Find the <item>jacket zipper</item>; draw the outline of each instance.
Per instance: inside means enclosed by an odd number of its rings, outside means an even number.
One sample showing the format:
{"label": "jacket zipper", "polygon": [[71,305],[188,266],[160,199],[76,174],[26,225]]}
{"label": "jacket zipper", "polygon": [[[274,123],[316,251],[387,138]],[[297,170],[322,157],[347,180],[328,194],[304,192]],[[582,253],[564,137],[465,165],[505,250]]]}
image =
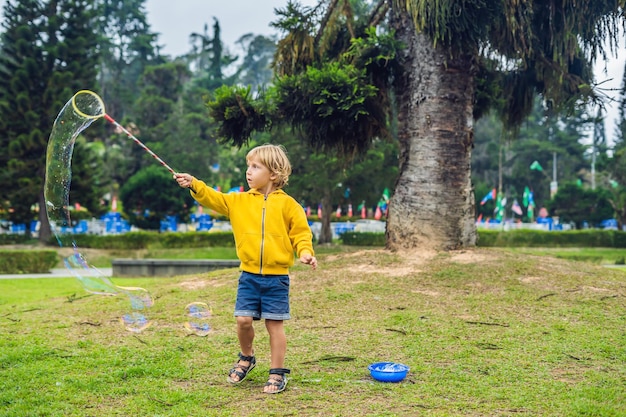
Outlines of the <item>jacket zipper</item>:
{"label": "jacket zipper", "polygon": [[259,274],[262,275],[263,273],[263,265],[264,249],[265,227],[265,223],[266,205],[268,196],[266,194],[264,197],[264,203],[262,211],[262,215],[261,236],[260,259],[260,263],[259,268],[260,266]]}

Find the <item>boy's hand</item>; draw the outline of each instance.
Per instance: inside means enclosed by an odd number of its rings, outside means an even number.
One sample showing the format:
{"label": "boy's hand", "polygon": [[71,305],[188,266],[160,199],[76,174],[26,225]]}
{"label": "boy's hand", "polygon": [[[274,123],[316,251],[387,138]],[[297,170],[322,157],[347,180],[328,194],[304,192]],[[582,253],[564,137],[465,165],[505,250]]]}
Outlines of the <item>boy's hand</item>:
{"label": "boy's hand", "polygon": [[185,188],[190,188],[194,177],[189,174],[185,173],[175,173],[173,177],[176,180],[180,187]]}
{"label": "boy's hand", "polygon": [[317,260],[315,257],[308,253],[301,255],[300,257],[300,262],[306,264],[311,265],[312,269],[316,269],[317,265]]}

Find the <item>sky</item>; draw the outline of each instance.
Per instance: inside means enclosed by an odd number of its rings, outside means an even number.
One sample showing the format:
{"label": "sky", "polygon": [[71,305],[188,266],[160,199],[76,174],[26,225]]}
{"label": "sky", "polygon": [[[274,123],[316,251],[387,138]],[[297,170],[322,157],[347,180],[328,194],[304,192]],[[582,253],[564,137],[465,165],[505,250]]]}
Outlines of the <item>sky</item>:
{"label": "sky", "polygon": [[[159,33],[159,43],[162,47],[162,53],[174,57],[190,51],[189,35],[194,32],[203,33],[205,23],[209,26],[209,35],[212,36],[213,17],[217,18],[220,24],[222,41],[233,54],[240,54],[235,42],[243,35],[248,33],[268,35],[277,34],[276,30],[268,25],[277,18],[273,9],[286,7],[287,0],[146,0],[145,6],[149,23],[153,32]],[[602,84],[604,88],[616,90],[606,92],[610,96],[617,97],[621,84],[626,56],[626,46],[622,40],[619,56],[611,56],[607,62],[599,61],[595,67],[596,80],[600,81],[609,80]],[[607,138],[612,138],[615,128],[615,121],[618,116],[617,105],[608,103],[605,126]],[[311,6],[317,5],[317,0],[298,0],[302,5]],[[7,0],[0,0],[1,8]],[[604,74],[605,63],[607,70]]]}
{"label": "sky", "polygon": [[[165,45],[161,52],[167,55],[177,56],[190,51],[189,36],[192,32],[203,33],[205,23],[209,26],[208,32],[211,37],[215,17],[219,21],[222,41],[233,52],[237,53],[235,42],[243,35],[249,33],[264,35],[279,34],[276,30],[268,25],[278,17],[274,13],[275,8],[285,8],[288,0],[145,0],[148,21],[153,31],[160,34],[160,45]],[[300,4],[307,6],[313,6],[317,5],[317,0],[298,0]]]}

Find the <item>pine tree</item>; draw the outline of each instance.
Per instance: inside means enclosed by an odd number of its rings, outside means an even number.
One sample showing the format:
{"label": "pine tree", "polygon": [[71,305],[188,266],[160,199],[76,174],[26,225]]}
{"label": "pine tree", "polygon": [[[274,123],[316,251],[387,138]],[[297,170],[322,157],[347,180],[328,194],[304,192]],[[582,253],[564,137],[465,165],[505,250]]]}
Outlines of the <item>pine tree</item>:
{"label": "pine tree", "polygon": [[193,50],[189,58],[195,58],[194,76],[196,85],[207,90],[213,90],[224,84],[230,85],[234,83],[235,76],[225,77],[223,71],[228,66],[237,60],[237,56],[232,56],[225,52],[221,38],[221,28],[218,20],[215,18],[213,28],[213,37],[208,36],[208,27],[205,23],[203,34],[193,33],[190,35],[190,39],[193,44]]}
{"label": "pine tree", "polygon": [[11,206],[9,219],[16,223],[29,223],[34,219],[33,208],[39,206],[40,240],[46,241],[50,235],[43,197],[47,142],[55,119],[59,111],[78,89],[92,88],[95,83],[96,65],[96,37],[92,30],[94,16],[92,2],[85,0],[27,0],[18,2],[6,2],[3,11],[4,15],[2,41],[2,51],[0,55],[0,134],[4,150],[2,163],[3,167],[0,182],[3,203]]}
{"label": "pine tree", "polygon": [[626,68],[625,68],[620,91],[618,102],[619,117],[617,123],[615,134],[614,143],[614,150],[618,150],[622,148],[626,145]]}
{"label": "pine tree", "polygon": [[146,16],[145,5],[146,0],[96,0],[98,7],[99,20],[98,24],[99,46],[102,52],[99,79],[100,93],[107,107],[107,111],[117,119],[122,120],[127,116],[132,116],[133,103],[136,99],[139,89],[138,82],[146,67],[164,62],[165,58],[160,55],[157,44],[158,34],[152,32]]}

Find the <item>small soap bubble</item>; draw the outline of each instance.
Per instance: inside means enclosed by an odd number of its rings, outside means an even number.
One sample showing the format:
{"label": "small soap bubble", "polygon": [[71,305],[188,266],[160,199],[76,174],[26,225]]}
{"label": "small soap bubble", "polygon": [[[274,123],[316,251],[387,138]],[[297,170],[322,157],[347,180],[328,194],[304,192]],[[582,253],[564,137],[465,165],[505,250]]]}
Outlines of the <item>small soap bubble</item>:
{"label": "small soap bubble", "polygon": [[129,331],[136,333],[139,333],[151,326],[154,323],[144,315],[134,310],[133,312],[123,315],[120,319],[121,324]]}
{"label": "small soap bubble", "polygon": [[202,302],[192,302],[185,307],[186,322],[184,323],[184,327],[187,333],[203,337],[208,335],[211,331],[211,327],[209,323],[212,313],[210,306],[206,303]]}

